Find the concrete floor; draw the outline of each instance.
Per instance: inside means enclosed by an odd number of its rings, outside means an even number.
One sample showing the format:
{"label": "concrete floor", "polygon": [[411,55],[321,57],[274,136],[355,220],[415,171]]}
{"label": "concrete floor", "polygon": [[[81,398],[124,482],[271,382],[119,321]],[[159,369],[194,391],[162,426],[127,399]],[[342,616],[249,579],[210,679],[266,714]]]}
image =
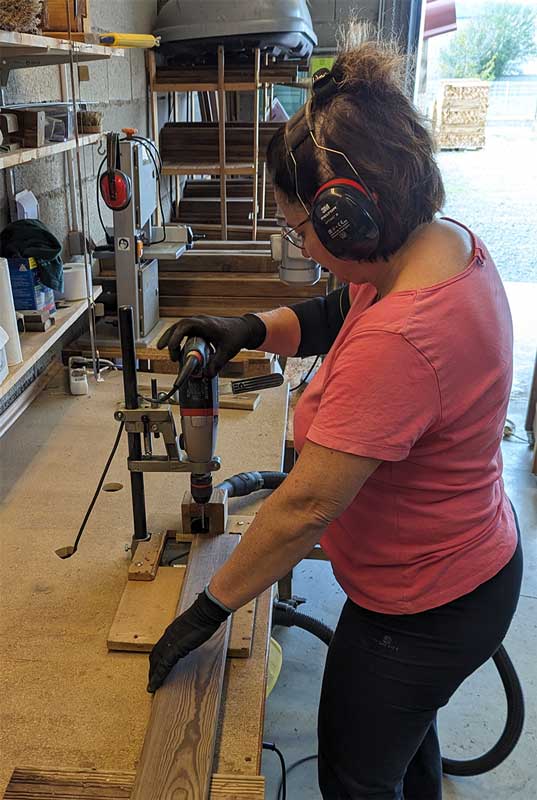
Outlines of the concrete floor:
{"label": "concrete floor", "polygon": [[[444,779],[444,800],[534,800],[537,796],[537,777],[534,767],[537,742],[537,549],[537,499],[536,478],[530,474],[531,453],[522,441],[513,439],[504,443],[504,477],[508,492],[518,512],[524,541],[525,571],[522,594],[517,612],[505,642],[523,685],[526,704],[526,721],[522,737],[510,757],[494,771],[478,777]],[[274,741],[283,752],[288,766],[303,757],[316,753],[316,715],[326,647],[310,635],[297,629],[279,629],[274,632],[284,651],[284,662],[280,678],[268,701],[265,728],[265,741]],[[443,752],[446,756],[459,759],[475,757],[492,746],[502,732],[505,716],[505,697],[494,665],[491,661],[467,680],[440,716],[440,729]],[[535,312],[537,305],[537,284],[511,283],[506,284],[515,324],[515,373],[509,415],[517,425],[517,434],[523,437],[528,390],[536,347]],[[321,619],[331,626],[335,626],[344,598],[327,563],[320,562],[304,562],[295,570],[294,593],[308,599],[303,611]],[[289,800],[319,800],[315,761],[310,761],[294,769],[289,778],[288,795]],[[262,769],[267,779],[267,800],[276,798],[280,770],[276,755],[265,751]]]}

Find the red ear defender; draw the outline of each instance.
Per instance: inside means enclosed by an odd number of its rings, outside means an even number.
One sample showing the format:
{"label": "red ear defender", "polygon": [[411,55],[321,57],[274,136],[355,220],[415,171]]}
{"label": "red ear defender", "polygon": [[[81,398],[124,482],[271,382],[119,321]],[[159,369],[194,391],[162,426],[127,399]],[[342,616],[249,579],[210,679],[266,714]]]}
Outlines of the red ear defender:
{"label": "red ear defender", "polygon": [[363,260],[369,258],[378,247],[382,220],[382,216],[371,194],[360,181],[347,178],[335,178],[323,184],[318,190],[314,198],[311,209],[311,221],[318,238],[328,252],[339,259],[348,260]]}
{"label": "red ear defender", "polygon": [[101,176],[100,183],[100,188],[103,199],[106,205],[111,209],[115,211],[120,211],[124,209],[129,205],[132,194],[131,180],[125,173],[119,170],[114,170],[110,172],[106,172]]}

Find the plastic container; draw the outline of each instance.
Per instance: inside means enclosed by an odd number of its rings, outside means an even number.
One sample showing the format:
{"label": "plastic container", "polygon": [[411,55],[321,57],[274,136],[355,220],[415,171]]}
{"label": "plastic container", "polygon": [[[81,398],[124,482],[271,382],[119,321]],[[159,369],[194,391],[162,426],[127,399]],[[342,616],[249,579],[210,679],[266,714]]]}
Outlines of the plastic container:
{"label": "plastic container", "polygon": [[6,347],[8,340],[8,336],[5,330],[0,326],[0,385],[4,381],[8,374],[8,363],[7,356]]}

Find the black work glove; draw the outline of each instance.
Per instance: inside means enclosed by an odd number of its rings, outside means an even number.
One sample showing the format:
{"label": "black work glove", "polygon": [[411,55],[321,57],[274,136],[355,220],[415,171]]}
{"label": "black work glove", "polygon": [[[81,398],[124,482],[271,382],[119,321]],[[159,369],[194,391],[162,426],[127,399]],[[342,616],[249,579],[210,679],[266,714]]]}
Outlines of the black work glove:
{"label": "black work glove", "polygon": [[180,356],[181,344],[184,337],[199,336],[214,347],[215,352],[210,358],[204,374],[211,379],[243,348],[255,350],[263,343],[267,333],[266,327],[262,319],[254,314],[247,314],[240,317],[217,317],[201,315],[196,317],[185,318],[170,327],[161,337],[158,342],[157,346],[160,350],[168,345],[171,361],[178,361]]}
{"label": "black work glove", "polygon": [[216,603],[203,591],[192,605],[169,625],[160,639],[153,648],[149,656],[150,666],[149,675],[148,692],[153,693],[159,688],[177,661],[206,642],[229,616],[231,612],[224,609]]}

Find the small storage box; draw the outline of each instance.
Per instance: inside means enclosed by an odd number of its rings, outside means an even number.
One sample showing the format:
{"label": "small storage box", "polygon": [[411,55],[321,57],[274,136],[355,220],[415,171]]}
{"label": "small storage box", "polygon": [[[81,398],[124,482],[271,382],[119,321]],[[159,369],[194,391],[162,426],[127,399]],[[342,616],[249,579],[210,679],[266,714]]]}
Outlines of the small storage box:
{"label": "small storage box", "polygon": [[16,310],[44,310],[55,313],[54,291],[40,283],[36,259],[31,258],[9,258],[8,262],[14,303]]}

